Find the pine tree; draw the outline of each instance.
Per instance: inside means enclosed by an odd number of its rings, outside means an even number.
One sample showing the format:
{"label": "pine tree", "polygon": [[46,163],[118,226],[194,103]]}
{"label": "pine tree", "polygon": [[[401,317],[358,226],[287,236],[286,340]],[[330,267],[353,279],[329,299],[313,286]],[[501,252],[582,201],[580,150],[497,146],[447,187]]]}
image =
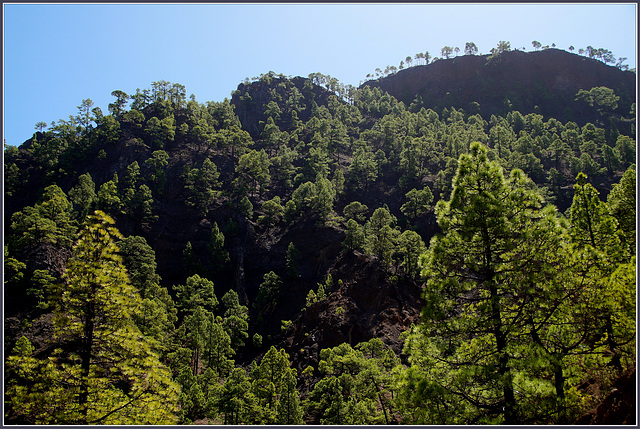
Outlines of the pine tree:
{"label": "pine tree", "polygon": [[298,277],[299,273],[300,257],[300,252],[291,241],[287,247],[286,256],[286,266],[287,274],[291,277]]}
{"label": "pine tree", "polygon": [[186,279],[185,285],[179,284],[174,287],[176,294],[176,305],[181,312],[187,313],[191,313],[199,307],[204,307],[207,311],[214,312],[218,304],[218,300],[214,291],[214,283],[206,278],[200,277],[197,273]]}
{"label": "pine tree", "polygon": [[302,424],[302,414],[300,406],[298,393],[295,388],[295,369],[290,368],[289,355],[283,350],[278,350],[272,346],[257,365],[252,370],[250,375],[252,380],[252,391],[258,401],[260,415],[259,420],[261,424]]}
{"label": "pine tree", "polygon": [[178,387],[171,379],[170,373],[153,350],[153,339],[142,335],[133,321],[134,315],[140,311],[140,297],[130,282],[114,241],[123,237],[113,226],[114,220],[97,210],[80,234],[64,277],[65,285],[56,291],[52,300],[54,311],[54,340],[58,346],[53,355],[39,362],[28,356],[25,349],[14,361],[13,370],[26,375],[37,382],[12,392],[11,401],[14,408],[27,421],[34,423],[75,424],[171,424],[176,422]]}
{"label": "pine tree", "polygon": [[422,190],[413,189],[406,194],[407,202],[401,206],[401,211],[408,217],[414,220],[428,212],[431,208],[431,204],[433,200],[433,195],[429,187],[425,186]]}
{"label": "pine tree", "polygon": [[625,295],[630,285],[624,282],[615,284],[620,284],[619,290],[609,290],[606,286],[615,270],[622,265],[629,264],[632,254],[629,247],[624,242],[625,232],[618,228],[618,221],[610,212],[609,206],[599,198],[597,190],[587,182],[587,176],[580,173],[576,179],[574,198],[570,212],[570,236],[578,254],[582,257],[587,268],[585,287],[592,293],[591,320],[598,323],[594,330],[600,332],[599,342],[606,346],[612,356],[611,365],[618,370],[622,370],[622,346],[629,343],[634,333],[632,328],[618,326],[617,318],[625,319],[625,315],[617,315],[613,309],[619,308],[618,294]]}
{"label": "pine tree", "polygon": [[377,256],[384,265],[390,265],[392,260],[392,256],[395,248],[396,242],[399,232],[395,227],[395,218],[384,206],[376,209],[365,226],[366,237],[365,250],[370,254]]}
{"label": "pine tree", "polygon": [[229,255],[228,251],[224,249],[225,236],[219,229],[217,222],[214,222],[211,233],[208,249],[210,253],[210,257],[212,264],[212,273],[215,274],[221,270],[224,264],[229,261]]}
{"label": "pine tree", "polygon": [[205,353],[208,367],[212,369],[219,377],[227,376],[233,367],[233,361],[232,357],[235,353],[231,346],[231,339],[222,326],[222,317],[211,314],[209,322],[208,331],[205,346]]}
{"label": "pine tree", "polygon": [[233,290],[229,290],[221,299],[225,309],[223,324],[224,329],[231,339],[232,348],[237,351],[239,347],[244,346],[244,340],[248,338],[248,308],[240,304],[238,294]]}
{"label": "pine tree", "polygon": [[[487,149],[479,143],[472,143],[469,154],[461,155],[450,200],[437,203],[436,216],[444,234],[433,237],[430,247],[421,262],[427,283],[423,313],[424,322],[416,332],[415,343],[408,342],[414,362],[420,364],[412,371],[424,371],[426,408],[432,408],[430,419],[429,423],[503,422],[512,424],[523,421],[522,409],[535,393],[535,384],[528,381],[531,391],[523,385],[527,379],[523,373],[516,370],[521,361],[531,357],[527,348],[521,349],[524,338],[527,309],[531,305],[551,305],[537,288],[546,288],[546,278],[556,270],[554,257],[561,253],[562,233],[553,207],[542,208],[542,197],[531,188],[530,181],[520,170],[513,170],[508,179],[504,178],[501,167],[487,158]],[[450,413],[437,413],[440,407],[452,409]]]}
{"label": "pine tree", "polygon": [[18,238],[18,246],[30,246],[44,244],[49,244],[61,246],[70,246],[77,227],[72,217],[72,205],[61,188],[56,185],[49,185],[44,191],[42,196],[37,204],[33,206],[28,206],[12,215],[11,226]]}
{"label": "pine tree", "polygon": [[607,198],[607,202],[611,215],[615,217],[618,222],[618,229],[622,232],[621,238],[628,246],[631,253],[635,254],[636,224],[636,195],[635,191],[636,185],[636,177],[635,165],[632,165],[625,173],[618,184],[614,184],[612,189]]}
{"label": "pine tree", "polygon": [[257,414],[255,408],[256,399],[251,390],[251,383],[244,370],[240,368],[235,368],[223,384],[215,401],[215,406],[224,416],[224,424],[230,424],[235,425],[243,423],[253,423]]}
{"label": "pine tree", "polygon": [[104,211],[107,211],[115,215],[119,213],[123,205],[120,197],[118,193],[118,177],[115,173],[113,179],[102,184],[99,189],[97,195],[97,208]]}
{"label": "pine tree", "polygon": [[79,219],[81,219],[88,214],[91,207],[94,203],[96,199],[95,184],[92,179],[90,174],[86,173],[78,177],[78,182],[69,192],[69,198],[77,207]]}
{"label": "pine tree", "polygon": [[414,231],[406,230],[398,237],[398,250],[402,257],[402,264],[408,276],[412,278],[419,274],[419,260],[420,256],[425,250],[425,245],[420,236]]}
{"label": "pine tree", "polygon": [[194,168],[188,169],[183,176],[184,177],[185,189],[189,190],[190,194],[186,201],[188,205],[196,207],[202,216],[206,215],[220,194],[218,188],[220,184],[219,179],[220,174],[215,163],[211,159],[207,158],[203,162],[201,168]]}

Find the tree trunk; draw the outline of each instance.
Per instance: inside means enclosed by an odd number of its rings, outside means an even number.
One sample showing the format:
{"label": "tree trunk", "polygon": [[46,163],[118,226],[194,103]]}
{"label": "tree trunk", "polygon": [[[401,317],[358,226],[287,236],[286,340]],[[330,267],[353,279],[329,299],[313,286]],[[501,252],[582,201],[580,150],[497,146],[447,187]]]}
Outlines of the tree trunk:
{"label": "tree trunk", "polygon": [[87,424],[89,387],[89,377],[92,353],[93,336],[94,332],[95,308],[95,303],[93,299],[97,285],[93,284],[90,287],[90,294],[85,305],[85,323],[83,331],[82,348],[80,353],[81,363],[81,383],[78,401],[81,409],[81,419],[80,424]]}
{"label": "tree trunk", "polygon": [[490,300],[491,308],[491,322],[493,329],[493,334],[496,340],[496,350],[498,357],[498,373],[502,387],[504,399],[504,424],[508,425],[517,424],[517,419],[515,409],[515,398],[512,375],[509,366],[509,358],[506,351],[507,345],[507,340],[503,329],[501,316],[500,299],[497,286],[494,280],[495,274],[492,263],[492,249],[490,235],[488,230],[485,226],[482,233],[485,248],[484,252],[486,272],[485,282],[489,283]]}
{"label": "tree trunk", "polygon": [[609,364],[614,367],[617,371],[622,371],[621,354],[618,348],[618,344],[615,340],[614,336],[612,320],[612,316],[609,314],[605,314],[605,328],[607,335],[607,339],[608,347],[613,356]]}
{"label": "tree trunk", "polygon": [[515,410],[515,398],[512,375],[508,364],[509,358],[506,352],[506,339],[505,335],[502,331],[501,313],[499,305],[496,286],[492,283],[490,287],[493,325],[494,329],[493,335],[495,336],[497,353],[499,357],[498,364],[498,372],[502,386],[504,399],[504,424],[508,425],[517,424],[517,418]]}
{"label": "tree trunk", "polygon": [[560,357],[555,356],[554,359],[554,381],[557,399],[558,401],[558,424],[568,424],[568,418],[566,413],[565,398],[564,383],[565,379],[563,373],[563,369]]}

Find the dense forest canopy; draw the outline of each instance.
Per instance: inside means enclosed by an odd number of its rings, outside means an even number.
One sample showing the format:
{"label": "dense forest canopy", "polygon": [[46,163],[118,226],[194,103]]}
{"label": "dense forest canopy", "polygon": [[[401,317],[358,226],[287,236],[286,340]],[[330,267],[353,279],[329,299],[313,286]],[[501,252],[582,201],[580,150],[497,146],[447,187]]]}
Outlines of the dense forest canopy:
{"label": "dense forest canopy", "polygon": [[[565,121],[507,107],[486,116],[479,107],[431,106],[417,96],[407,104],[374,85],[346,86],[322,73],[293,78],[271,72],[240,84],[230,100],[200,103],[181,84],[158,81],[132,95],[116,89],[107,113],[83,99],[76,114],[50,125],[38,123],[33,137],[18,148],[5,146],[5,422],[24,424],[183,424],[202,422],[225,424],[492,424],[565,424],[588,420],[618,382],[635,370],[636,135],[633,96],[602,85],[576,90],[569,102],[590,114],[588,122]],[[478,54],[469,43],[464,54]]]}

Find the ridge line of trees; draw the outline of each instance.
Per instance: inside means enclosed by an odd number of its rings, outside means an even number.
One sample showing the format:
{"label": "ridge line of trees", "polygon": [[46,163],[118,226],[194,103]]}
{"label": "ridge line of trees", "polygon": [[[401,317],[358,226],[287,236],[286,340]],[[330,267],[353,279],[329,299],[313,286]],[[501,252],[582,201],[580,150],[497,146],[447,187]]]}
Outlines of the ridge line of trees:
{"label": "ridge line of trees", "polygon": [[[386,66],[385,69],[376,68],[374,72],[366,75],[366,79],[370,80],[382,78],[395,74],[399,71],[413,66],[426,65],[437,61],[441,59],[450,59],[454,54],[456,58],[461,51],[459,47],[453,47],[446,45],[440,49],[441,57],[432,57],[429,51],[420,52],[413,56],[408,56],[400,62],[399,66]],[[635,69],[630,69],[628,64],[622,64],[628,59],[624,56],[617,59],[610,50],[602,48],[595,48],[591,46],[578,49],[578,54],[587,56],[589,58],[596,59],[606,64],[610,64],[624,71],[633,71],[635,74]],[[465,47],[463,51],[464,55],[484,55],[478,52],[478,48],[474,42],[466,42]],[[500,41],[496,48],[492,48],[490,52],[491,55],[511,50],[510,42]],[[535,51],[544,50],[557,47],[555,43],[543,46],[540,42],[533,40],[532,45]],[[573,53],[575,49],[573,45],[568,47],[568,51]],[[527,52],[523,46],[521,49],[514,49]]]}

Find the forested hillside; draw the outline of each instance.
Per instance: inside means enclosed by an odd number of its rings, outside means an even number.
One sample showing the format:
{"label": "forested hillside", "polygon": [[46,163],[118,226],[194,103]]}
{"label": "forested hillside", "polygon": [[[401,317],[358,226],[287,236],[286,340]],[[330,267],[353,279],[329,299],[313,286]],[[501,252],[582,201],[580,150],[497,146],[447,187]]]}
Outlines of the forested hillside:
{"label": "forested hillside", "polygon": [[[511,54],[529,56],[536,82],[553,81],[557,69],[544,67],[539,53],[505,52],[491,56],[465,55],[404,71],[355,88],[316,72],[307,78],[268,73],[240,83],[229,100],[200,103],[182,84],[158,81],[132,95],[116,89],[106,113],[87,98],[67,120],[37,124],[34,136],[19,147],[4,146],[5,422],[24,424],[303,424],[537,424],[605,422],[596,407],[622,382],[635,377],[635,102],[635,88],[623,85],[614,66],[571,63],[577,72],[563,74],[569,93],[550,86],[530,110],[527,97],[539,90],[527,84],[498,107],[480,97],[494,91],[490,68],[504,74]],[[414,89],[433,83],[440,67],[482,77],[485,89],[466,88],[464,106]],[[624,396],[613,409],[617,424],[631,416]],[[562,105],[562,118],[547,114]]]}
{"label": "forested hillside", "polygon": [[[628,114],[635,99],[636,74],[622,67],[614,68],[597,59],[594,54],[583,56],[556,49],[545,49],[540,51],[526,52],[516,50],[486,55],[466,55],[446,60],[436,60],[430,64],[416,65],[397,72],[383,79],[367,81],[368,85],[382,89],[408,105],[413,102],[427,106],[462,108],[469,113],[479,113],[485,117],[494,114],[503,116],[514,110],[541,114],[547,118],[552,117],[564,123],[572,121],[583,127],[588,122],[608,122],[611,116],[628,119],[616,122],[616,127],[626,134],[630,133],[631,120]],[[607,87],[615,92],[620,109],[607,102],[606,97],[602,97],[596,105],[577,95],[580,90],[588,90],[595,87]]]}

